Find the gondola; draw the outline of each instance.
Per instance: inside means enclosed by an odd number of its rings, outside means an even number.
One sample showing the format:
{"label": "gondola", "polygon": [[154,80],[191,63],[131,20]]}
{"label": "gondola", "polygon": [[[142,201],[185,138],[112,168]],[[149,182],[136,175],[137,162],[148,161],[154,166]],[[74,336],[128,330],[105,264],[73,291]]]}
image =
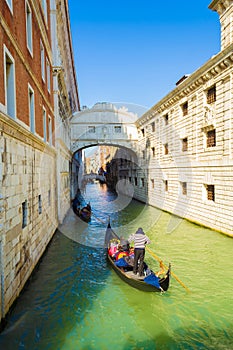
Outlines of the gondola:
{"label": "gondola", "polygon": [[80,217],[83,221],[88,222],[91,220],[91,216],[92,212],[91,213],[91,208],[90,204],[86,204],[88,205],[82,208],[79,208],[80,204],[79,200],[76,198],[73,202],[73,210],[76,215]]}
{"label": "gondola", "polygon": [[150,275],[141,277],[137,275],[134,275],[132,266],[128,266],[120,267],[116,266],[116,262],[109,252],[109,248],[112,241],[116,240],[120,241],[119,237],[112,229],[110,223],[109,223],[106,230],[105,239],[105,244],[107,259],[109,263],[113,269],[122,280],[127,283],[131,286],[137,289],[147,292],[164,292],[168,290],[170,282],[171,271],[171,267],[170,263],[168,269],[163,277],[157,277],[148,267],[146,263],[147,270],[151,271]]}

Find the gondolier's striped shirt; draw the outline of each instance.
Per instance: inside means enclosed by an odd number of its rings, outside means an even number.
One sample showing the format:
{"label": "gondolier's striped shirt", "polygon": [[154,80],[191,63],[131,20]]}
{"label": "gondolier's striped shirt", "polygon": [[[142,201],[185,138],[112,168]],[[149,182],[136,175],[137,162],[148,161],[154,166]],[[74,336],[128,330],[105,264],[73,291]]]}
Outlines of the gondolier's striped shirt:
{"label": "gondolier's striped shirt", "polygon": [[145,249],[145,244],[150,244],[150,239],[144,234],[137,233],[130,235],[128,239],[129,242],[134,242],[134,248],[137,249]]}

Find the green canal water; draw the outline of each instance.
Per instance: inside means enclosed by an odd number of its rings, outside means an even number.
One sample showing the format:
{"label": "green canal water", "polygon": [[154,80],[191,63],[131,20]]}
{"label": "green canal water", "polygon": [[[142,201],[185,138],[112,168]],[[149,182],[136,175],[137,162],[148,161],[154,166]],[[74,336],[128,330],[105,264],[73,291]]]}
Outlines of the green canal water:
{"label": "green canal water", "polygon": [[[159,210],[114,194],[104,186],[90,184],[83,195],[86,202],[90,200],[94,214],[90,224],[84,223],[70,211],[63,225],[59,228],[31,279],[7,317],[7,325],[0,335],[0,350],[24,349],[31,350],[100,350],[110,349],[121,350],[137,350],[220,349],[233,350],[233,269],[232,264],[233,242],[231,238],[172,216]],[[127,236],[141,226],[151,239],[150,249],[167,265],[171,262],[173,275],[168,293],[148,293],[137,290],[122,282],[105,261],[103,244],[108,216],[114,229],[118,234]],[[159,269],[158,261],[146,251],[146,260],[155,271]],[[182,285],[177,281],[175,276],[181,281]]]}

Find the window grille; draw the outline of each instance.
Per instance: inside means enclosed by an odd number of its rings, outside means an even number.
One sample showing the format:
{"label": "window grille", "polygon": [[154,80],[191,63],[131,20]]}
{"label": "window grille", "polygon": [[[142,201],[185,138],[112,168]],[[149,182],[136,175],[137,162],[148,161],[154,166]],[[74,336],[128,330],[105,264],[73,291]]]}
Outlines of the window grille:
{"label": "window grille", "polygon": [[207,92],[207,103],[210,104],[214,103],[216,100],[216,86],[214,86],[210,88]]}
{"label": "window grille", "polygon": [[213,130],[207,131],[207,147],[215,147],[216,145],[216,131],[214,128]]}
{"label": "window grille", "polygon": [[207,199],[211,201],[215,201],[215,189],[214,185],[208,185],[206,186],[207,194]]}
{"label": "window grille", "polygon": [[184,152],[188,150],[188,139],[186,138],[185,137],[182,141],[182,151]]}
{"label": "window grille", "polygon": [[188,114],[188,102],[185,102],[182,106],[183,116],[189,115]]}

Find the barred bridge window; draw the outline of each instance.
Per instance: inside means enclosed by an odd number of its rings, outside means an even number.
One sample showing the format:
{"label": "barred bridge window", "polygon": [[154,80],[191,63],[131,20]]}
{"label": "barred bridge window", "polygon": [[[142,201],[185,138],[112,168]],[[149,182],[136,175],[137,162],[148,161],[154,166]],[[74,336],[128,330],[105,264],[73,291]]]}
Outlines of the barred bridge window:
{"label": "barred bridge window", "polygon": [[210,104],[215,102],[216,100],[216,86],[214,86],[210,88],[207,92],[207,103]]}
{"label": "barred bridge window", "polygon": [[216,131],[214,128],[213,130],[207,131],[207,147],[215,147],[216,145]]}

